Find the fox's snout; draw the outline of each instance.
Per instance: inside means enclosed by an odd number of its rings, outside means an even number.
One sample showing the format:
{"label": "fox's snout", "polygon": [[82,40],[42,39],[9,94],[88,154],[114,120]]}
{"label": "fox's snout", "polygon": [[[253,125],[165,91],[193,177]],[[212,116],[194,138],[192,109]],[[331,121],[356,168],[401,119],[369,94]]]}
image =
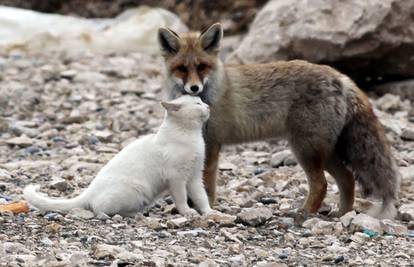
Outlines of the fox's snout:
{"label": "fox's snout", "polygon": [[[202,93],[205,86],[204,82],[199,79],[188,80],[184,85],[184,89],[185,93],[192,95],[198,95]],[[203,79],[206,80],[208,79]]]}

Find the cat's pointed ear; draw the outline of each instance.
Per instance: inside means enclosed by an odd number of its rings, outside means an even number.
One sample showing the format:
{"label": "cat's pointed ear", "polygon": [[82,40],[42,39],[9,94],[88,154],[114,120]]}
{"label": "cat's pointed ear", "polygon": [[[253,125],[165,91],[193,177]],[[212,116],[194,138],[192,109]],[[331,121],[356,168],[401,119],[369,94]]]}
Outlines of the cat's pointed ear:
{"label": "cat's pointed ear", "polygon": [[166,102],[162,101],[161,104],[167,111],[179,111],[182,105],[180,104],[170,102]]}
{"label": "cat's pointed ear", "polygon": [[176,54],[178,51],[180,47],[180,38],[177,33],[176,33],[170,29],[164,28],[159,28],[158,33],[158,41],[161,50],[164,55],[169,55]]}
{"label": "cat's pointed ear", "polygon": [[219,49],[221,40],[222,40],[223,35],[223,31],[222,27],[220,23],[216,23],[211,26],[205,31],[201,33],[200,38],[201,44],[203,49],[207,52],[217,52]]}

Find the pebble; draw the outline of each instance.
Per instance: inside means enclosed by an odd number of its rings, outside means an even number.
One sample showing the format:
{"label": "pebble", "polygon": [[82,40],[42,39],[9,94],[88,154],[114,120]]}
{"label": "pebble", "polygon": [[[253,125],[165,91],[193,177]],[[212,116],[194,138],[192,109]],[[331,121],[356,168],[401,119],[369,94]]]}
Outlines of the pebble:
{"label": "pebble", "polygon": [[61,178],[55,177],[54,177],[52,181],[49,185],[51,188],[56,189],[62,192],[63,192],[67,191],[70,186],[66,180]]}
{"label": "pebble", "polygon": [[403,220],[406,221],[413,221],[414,219],[414,203],[409,203],[411,204],[405,204],[401,205],[399,209],[399,213],[400,213]]}
{"label": "pebble", "polygon": [[277,152],[276,153],[272,155],[270,162],[271,166],[275,168],[279,167],[284,165],[284,161],[289,157],[291,156],[291,152],[288,150],[285,150]]}
{"label": "pebble", "polygon": [[313,235],[328,235],[332,234],[336,231],[337,227],[337,223],[335,222],[325,221],[318,218],[312,218],[305,221],[302,226],[306,228],[311,229]]}
{"label": "pebble", "polygon": [[23,136],[19,137],[17,137],[11,138],[7,140],[6,139],[6,144],[11,145],[15,145],[23,148],[30,147],[32,144],[33,146],[33,139]]}
{"label": "pebble", "polygon": [[414,128],[406,128],[402,129],[401,137],[403,140],[414,141]]}
{"label": "pebble", "polygon": [[360,213],[354,217],[350,225],[351,231],[362,231],[366,229],[369,230],[373,231],[377,233],[382,234],[383,230],[381,226],[380,220],[377,219],[363,213]]}
{"label": "pebble", "polygon": [[210,220],[220,225],[221,226],[229,227],[234,226],[237,218],[237,216],[230,215],[228,214],[215,211],[214,211],[209,214],[206,215],[201,219],[205,218],[206,220]]}
{"label": "pebble", "polygon": [[262,207],[264,208],[248,208],[244,209],[239,213],[237,215],[237,220],[246,225],[253,226],[257,226],[262,224],[269,220],[272,216],[273,214],[271,209]]}
{"label": "pebble", "polygon": [[395,221],[387,219],[385,219],[381,221],[381,225],[383,229],[383,231],[387,234],[395,235],[400,236],[407,234],[408,230],[407,226],[402,224],[396,223]]}
{"label": "pebble", "polygon": [[352,221],[356,216],[357,215],[355,211],[353,210],[349,212],[340,217],[340,221],[344,227],[348,227],[351,223]]}
{"label": "pebble", "polygon": [[167,221],[167,227],[170,228],[180,228],[187,224],[188,223],[188,219],[185,217],[179,217],[177,218],[171,219]]}

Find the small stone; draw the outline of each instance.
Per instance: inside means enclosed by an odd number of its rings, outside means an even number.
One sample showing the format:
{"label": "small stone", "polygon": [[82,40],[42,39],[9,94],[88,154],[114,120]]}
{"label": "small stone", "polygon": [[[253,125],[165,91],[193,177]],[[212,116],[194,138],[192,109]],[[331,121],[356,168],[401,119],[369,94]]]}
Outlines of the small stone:
{"label": "small stone", "polygon": [[123,221],[123,217],[121,215],[117,214],[115,214],[112,218],[113,221],[116,222],[122,222]]}
{"label": "small stone", "polygon": [[43,245],[51,247],[49,246],[53,246],[54,242],[53,244],[53,241],[46,237],[42,239],[41,242]]}
{"label": "small stone", "polygon": [[72,79],[76,76],[77,72],[78,71],[74,70],[69,69],[69,70],[62,71],[60,74],[61,77],[64,78],[68,79]]}
{"label": "small stone", "polygon": [[26,153],[33,155],[38,153],[41,152],[41,148],[37,146],[34,145],[27,147],[25,150]]}
{"label": "small stone", "polygon": [[243,243],[239,238],[225,230],[226,229],[220,229],[220,233],[228,240],[241,244]]}
{"label": "small stone", "polygon": [[99,244],[93,249],[93,253],[94,255],[97,259],[101,259],[108,258],[113,259],[117,257],[120,253],[123,253],[128,252],[125,249],[119,246],[103,244]]}
{"label": "small stone", "polygon": [[10,172],[4,169],[0,168],[0,180],[4,181],[7,180],[11,179],[11,177],[12,177]]}
{"label": "small stone", "polygon": [[149,228],[156,231],[162,230],[164,227],[162,225],[159,220],[154,218],[149,217],[144,219],[145,221],[145,225]]}
{"label": "small stone", "polygon": [[350,238],[353,241],[359,244],[363,244],[370,238],[367,234],[359,232],[354,233]]}
{"label": "small stone", "polygon": [[72,110],[72,111],[69,116],[65,117],[62,119],[62,123],[69,124],[77,123],[81,123],[85,121],[86,117],[83,115],[77,110]]}
{"label": "small stone", "polygon": [[291,152],[288,150],[284,150],[282,151],[276,152],[276,153],[272,155],[272,157],[270,161],[271,166],[275,168],[279,167],[283,165],[285,160],[290,156],[291,156]]}
{"label": "small stone", "polygon": [[232,215],[227,214],[216,211],[214,211],[204,216],[206,220],[211,220],[215,223],[220,224],[218,225],[228,227],[236,225],[235,224],[235,220],[236,222],[237,217]]}
{"label": "small stone", "polygon": [[75,208],[71,210],[66,216],[74,218],[89,219],[91,219],[95,217],[93,212],[91,211],[79,208]]}
{"label": "small stone", "polygon": [[338,256],[334,261],[335,265],[336,264],[343,262],[345,259],[345,257],[343,256]]}
{"label": "small stone", "polygon": [[102,130],[104,131],[95,131],[92,133],[99,141],[104,142],[110,142],[113,136],[113,133],[107,130]]}
{"label": "small stone", "polygon": [[302,226],[311,230],[314,235],[329,235],[334,233],[336,229],[336,222],[325,221],[318,218],[312,218],[305,221]]}
{"label": "small stone", "polygon": [[172,219],[167,221],[167,227],[170,228],[180,228],[187,224],[188,220],[187,218],[183,217],[177,217],[179,218]]}
{"label": "small stone", "polygon": [[271,218],[273,214],[271,210],[271,209],[262,207],[264,208],[251,208],[243,209],[237,216],[237,221],[238,221],[246,225],[253,226],[261,225],[267,221]]}
{"label": "small stone", "polygon": [[406,234],[408,231],[408,230],[407,226],[400,224],[388,219],[385,219],[381,221],[381,225],[385,233],[393,235],[401,236]]}
{"label": "small stone", "polygon": [[404,128],[403,130],[402,128],[401,138],[404,140],[410,141],[414,141],[414,129],[410,128]]}
{"label": "small stone", "polygon": [[230,265],[236,267],[236,266],[238,267],[242,267],[246,266],[246,262],[245,257],[244,255],[235,255],[237,256],[233,256],[228,259],[230,261]]}
{"label": "small stone", "polygon": [[278,257],[280,259],[287,259],[289,255],[287,253],[283,252],[279,254]]}
{"label": "small stone", "polygon": [[291,154],[286,158],[284,159],[283,164],[285,166],[296,166],[298,164],[296,158]]}
{"label": "small stone", "polygon": [[355,216],[350,225],[350,227],[351,231],[355,232],[356,231],[370,230],[380,234],[384,233],[379,220],[363,213],[361,213],[356,216]]}
{"label": "small stone", "polygon": [[212,260],[208,259],[209,260],[206,260],[202,262],[197,266],[199,267],[219,267],[219,264],[218,264]]}
{"label": "small stone", "polygon": [[52,223],[48,225],[45,228],[46,232],[52,233],[55,234],[59,232],[62,227],[62,225],[56,223]]}
{"label": "small stone", "polygon": [[23,148],[28,147],[32,145],[33,145],[33,140],[27,137],[23,136],[19,137],[17,137],[11,138],[7,140],[6,139],[6,144],[11,145],[15,145]]}
{"label": "small stone", "polygon": [[228,170],[232,171],[237,169],[237,166],[232,163],[224,161],[225,162],[220,162],[219,165],[219,169],[222,170]]}
{"label": "small stone", "polygon": [[199,228],[194,229],[185,231],[179,231],[178,230],[177,235],[184,236],[202,236],[202,235],[206,236],[209,232]]}
{"label": "small stone", "polygon": [[45,215],[44,214],[44,218],[50,221],[54,221],[59,220],[60,217],[61,219],[61,215],[57,214],[59,213],[51,212],[53,213],[49,213]]}
{"label": "small stone", "polygon": [[69,260],[72,266],[87,266],[87,264],[90,260],[89,259],[89,254],[85,252],[80,252],[74,252],[69,258]]}
{"label": "small stone", "polygon": [[407,221],[413,221],[414,219],[414,203],[409,203],[411,204],[404,204],[400,206],[399,211],[399,212],[401,215],[402,220]]}
{"label": "small stone", "polygon": [[287,267],[288,265],[284,264],[286,263],[276,262],[261,262],[257,264],[257,267]]}
{"label": "small stone", "polygon": [[55,176],[50,184],[50,187],[54,189],[56,189],[62,192],[64,192],[70,187],[67,181],[64,179],[56,177]]}
{"label": "small stone", "polygon": [[265,197],[261,197],[263,198],[260,198],[259,202],[260,202],[266,205],[272,204],[276,204],[277,202],[277,200],[273,198]]}
{"label": "small stone", "polygon": [[340,217],[340,221],[344,227],[348,227],[351,223],[353,219],[357,215],[355,211],[353,210],[349,212]]}

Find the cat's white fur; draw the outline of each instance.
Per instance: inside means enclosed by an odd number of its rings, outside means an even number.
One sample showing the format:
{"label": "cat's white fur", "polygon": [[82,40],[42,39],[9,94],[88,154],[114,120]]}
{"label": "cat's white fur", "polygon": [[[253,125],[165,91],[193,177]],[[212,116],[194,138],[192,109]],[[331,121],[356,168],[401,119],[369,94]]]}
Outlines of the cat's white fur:
{"label": "cat's white fur", "polygon": [[119,214],[123,216],[133,216],[144,208],[150,205],[166,192],[170,193],[180,214],[186,215],[197,214],[195,210],[190,208],[187,203],[187,193],[199,211],[203,214],[209,213],[211,210],[202,180],[202,172],[204,164],[205,145],[202,135],[202,124],[207,121],[209,114],[209,108],[197,97],[186,95],[172,101],[161,103],[166,110],[164,120],[157,133],[144,136],[133,142],[123,149],[102,168],[86,190],[78,196],[72,199],[54,199],[37,193],[37,186],[29,185],[24,190],[24,197],[28,202],[42,211],[54,211],[66,213],[75,208],[82,208],[91,210],[97,215],[103,214],[110,215]]}

